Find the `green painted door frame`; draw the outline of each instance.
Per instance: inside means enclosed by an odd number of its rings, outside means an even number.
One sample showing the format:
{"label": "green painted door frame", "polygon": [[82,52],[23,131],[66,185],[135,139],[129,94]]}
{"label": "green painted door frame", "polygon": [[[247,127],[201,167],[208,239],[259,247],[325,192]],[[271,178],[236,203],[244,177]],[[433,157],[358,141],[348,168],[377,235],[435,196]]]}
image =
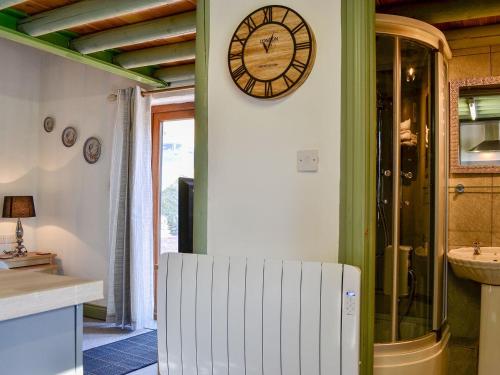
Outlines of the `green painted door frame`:
{"label": "green painted door frame", "polygon": [[354,265],[362,270],[361,292],[361,375],[373,374],[374,313],[375,315],[375,279],[374,275],[375,259],[375,234],[376,220],[375,216],[376,182],[375,174],[376,168],[376,108],[375,87],[376,83],[375,50],[375,0],[342,0],[342,99],[341,152],[341,186],[339,262]]}
{"label": "green painted door frame", "polygon": [[194,252],[200,254],[207,254],[207,214],[208,192],[208,76],[209,30],[209,0],[198,0],[197,5],[197,22],[195,78],[195,138],[194,173],[195,185],[193,223],[193,242]]}
{"label": "green painted door frame", "polygon": [[[374,311],[375,280],[374,276],[375,258],[375,166],[376,142],[375,63],[375,0],[342,0],[342,92],[341,177],[340,235],[339,262],[358,266],[362,271],[361,340],[361,375],[370,375],[373,371]],[[209,0],[198,0],[197,32],[196,91],[195,175],[196,185],[194,223],[194,248],[197,253],[207,253],[208,155],[208,68],[209,24]]]}

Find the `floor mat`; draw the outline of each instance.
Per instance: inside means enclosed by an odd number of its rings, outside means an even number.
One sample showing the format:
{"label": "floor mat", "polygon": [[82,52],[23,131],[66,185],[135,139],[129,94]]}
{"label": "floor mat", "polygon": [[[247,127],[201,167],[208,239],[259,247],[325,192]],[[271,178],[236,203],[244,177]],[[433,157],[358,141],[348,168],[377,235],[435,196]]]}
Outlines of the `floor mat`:
{"label": "floor mat", "polygon": [[148,366],[157,362],[157,331],[155,330],[150,332],[142,334],[123,340],[90,349],[83,352],[83,363],[84,375],[123,375]]}

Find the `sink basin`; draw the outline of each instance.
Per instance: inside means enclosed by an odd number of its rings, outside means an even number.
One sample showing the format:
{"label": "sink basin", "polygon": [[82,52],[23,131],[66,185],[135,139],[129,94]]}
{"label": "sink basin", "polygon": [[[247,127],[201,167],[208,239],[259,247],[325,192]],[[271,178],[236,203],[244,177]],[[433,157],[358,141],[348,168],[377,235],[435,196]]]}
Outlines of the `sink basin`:
{"label": "sink basin", "polygon": [[474,255],[474,251],[472,247],[450,250],[448,253],[448,260],[455,274],[459,277],[469,279],[484,284],[500,286],[500,247],[481,247],[481,255]]}

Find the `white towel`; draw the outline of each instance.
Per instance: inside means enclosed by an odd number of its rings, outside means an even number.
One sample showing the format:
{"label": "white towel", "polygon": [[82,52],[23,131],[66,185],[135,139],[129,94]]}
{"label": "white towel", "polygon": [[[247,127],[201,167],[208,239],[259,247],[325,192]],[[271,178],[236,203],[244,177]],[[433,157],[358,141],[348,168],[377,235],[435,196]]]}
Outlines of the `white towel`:
{"label": "white towel", "polygon": [[411,128],[411,119],[409,119],[405,121],[400,124],[400,130],[403,131],[410,130]]}
{"label": "white towel", "polygon": [[410,141],[412,138],[412,133],[409,131],[405,131],[400,133],[400,137],[401,141]]}

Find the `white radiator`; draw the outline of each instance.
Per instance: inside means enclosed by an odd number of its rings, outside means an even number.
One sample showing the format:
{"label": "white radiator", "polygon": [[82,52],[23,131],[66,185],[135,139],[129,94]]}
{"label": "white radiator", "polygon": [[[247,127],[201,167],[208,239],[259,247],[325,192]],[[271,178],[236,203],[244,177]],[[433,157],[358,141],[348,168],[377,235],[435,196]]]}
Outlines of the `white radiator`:
{"label": "white radiator", "polygon": [[359,299],[360,273],[357,268],[340,264],[270,260],[266,259],[180,254],[162,254],[160,261],[158,284],[158,305],[159,371],[163,375],[358,375],[359,345]]}

